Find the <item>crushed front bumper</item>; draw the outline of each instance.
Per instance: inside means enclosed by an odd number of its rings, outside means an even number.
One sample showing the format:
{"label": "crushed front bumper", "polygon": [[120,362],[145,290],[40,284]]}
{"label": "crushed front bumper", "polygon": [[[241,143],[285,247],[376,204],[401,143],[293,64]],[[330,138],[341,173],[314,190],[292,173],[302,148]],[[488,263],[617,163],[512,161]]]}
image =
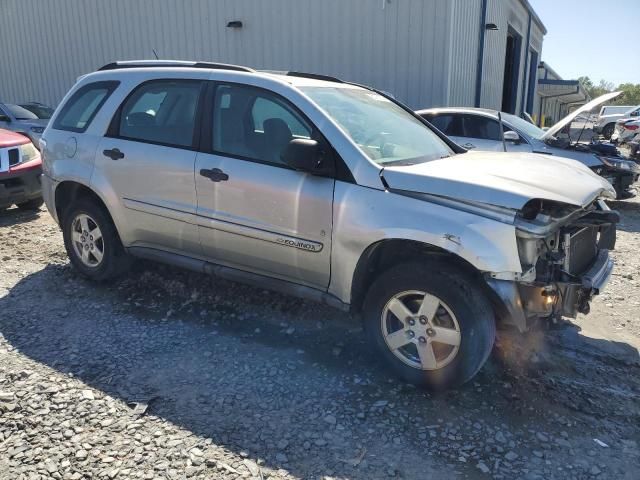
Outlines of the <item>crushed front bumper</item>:
{"label": "crushed front bumper", "polygon": [[588,313],[590,301],[603,290],[609,281],[614,268],[614,262],[608,250],[599,250],[593,265],[578,278],[571,282],[558,282],[548,285],[521,283],[513,281],[488,278],[487,282],[502,303],[500,314],[504,322],[515,326],[521,331],[526,331],[531,323],[536,320],[547,318],[563,316],[573,318],[579,313]]}
{"label": "crushed front bumper", "polygon": [[41,187],[40,178],[42,171],[41,165],[24,171],[8,172],[0,174],[0,208],[7,208],[14,204],[19,204],[41,197]]}

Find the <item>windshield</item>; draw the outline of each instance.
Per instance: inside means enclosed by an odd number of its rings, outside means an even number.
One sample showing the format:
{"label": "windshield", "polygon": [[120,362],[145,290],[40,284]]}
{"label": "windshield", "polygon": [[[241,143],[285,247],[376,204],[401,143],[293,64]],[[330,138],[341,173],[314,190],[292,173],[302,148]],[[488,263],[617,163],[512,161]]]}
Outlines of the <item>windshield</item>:
{"label": "windshield", "polygon": [[372,91],[358,88],[312,87],[301,87],[300,89],[331,117],[371,160],[381,165],[410,165],[450,156],[454,153],[443,141],[426,126],[399,106],[386,98]]}
{"label": "windshield", "polygon": [[37,118],[42,119],[50,119],[54,112],[53,109],[44,105],[28,104],[23,104],[19,106],[29,111],[34,114]]}
{"label": "windshield", "polygon": [[502,119],[509,124],[521,132],[525,134],[530,137],[540,140],[545,135],[545,131],[541,129],[537,126],[517,116],[510,114],[506,113],[502,113]]}
{"label": "windshield", "polygon": [[17,120],[34,120],[39,118],[34,114],[28,110],[20,106],[12,104],[5,104],[6,107]]}

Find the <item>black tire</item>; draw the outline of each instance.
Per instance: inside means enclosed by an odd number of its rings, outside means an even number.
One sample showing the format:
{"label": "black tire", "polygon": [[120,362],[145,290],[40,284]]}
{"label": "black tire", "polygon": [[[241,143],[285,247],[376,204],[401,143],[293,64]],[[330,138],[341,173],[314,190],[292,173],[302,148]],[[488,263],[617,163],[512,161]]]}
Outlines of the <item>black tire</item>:
{"label": "black tire", "polygon": [[25,211],[36,211],[40,209],[44,203],[44,200],[40,197],[21,203],[17,204],[18,209]]}
{"label": "black tire", "polygon": [[602,133],[603,137],[606,139],[610,139],[614,132],[615,126],[613,123],[609,123],[603,128]]}
{"label": "black tire", "polygon": [[[374,281],[367,294],[363,311],[365,326],[369,339],[390,366],[404,379],[413,384],[433,390],[440,390],[461,385],[473,378],[487,360],[494,344],[496,332],[495,315],[491,304],[474,279],[459,269],[439,260],[400,264],[384,272]],[[387,304],[396,294],[414,290],[425,292],[435,296],[446,305],[456,318],[460,333],[460,342],[457,353],[449,363],[440,368],[427,370],[408,365],[396,356],[384,340],[382,315]]]}
{"label": "black tire", "polygon": [[[80,200],[72,204],[65,210],[62,220],[62,226],[65,249],[74,268],[89,279],[102,282],[116,278],[127,270],[131,263],[130,257],[125,252],[114,224],[108,212],[101,206],[90,200]],[[72,230],[75,219],[82,214],[88,215],[99,228],[102,234],[102,244],[103,256],[99,264],[95,266],[87,266],[77,254],[72,241]]]}

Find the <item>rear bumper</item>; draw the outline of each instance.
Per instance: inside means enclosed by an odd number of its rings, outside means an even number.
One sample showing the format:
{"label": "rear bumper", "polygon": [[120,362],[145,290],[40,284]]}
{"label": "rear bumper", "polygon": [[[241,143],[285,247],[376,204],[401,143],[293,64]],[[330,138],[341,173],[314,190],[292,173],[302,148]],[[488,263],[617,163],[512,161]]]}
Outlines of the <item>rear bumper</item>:
{"label": "rear bumper", "polygon": [[23,171],[14,172],[0,174],[0,208],[5,208],[15,204],[19,204],[41,197],[42,193],[42,189],[40,179],[42,172],[41,166]]}

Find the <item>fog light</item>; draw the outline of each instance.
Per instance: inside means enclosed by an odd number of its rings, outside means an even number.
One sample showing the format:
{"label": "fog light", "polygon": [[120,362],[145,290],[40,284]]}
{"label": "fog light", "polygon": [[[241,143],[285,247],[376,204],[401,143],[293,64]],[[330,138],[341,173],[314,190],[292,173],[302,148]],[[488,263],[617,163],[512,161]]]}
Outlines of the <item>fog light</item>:
{"label": "fog light", "polygon": [[542,295],[544,298],[544,302],[546,306],[549,306],[555,304],[557,297],[556,293],[552,291],[544,291],[543,290]]}

